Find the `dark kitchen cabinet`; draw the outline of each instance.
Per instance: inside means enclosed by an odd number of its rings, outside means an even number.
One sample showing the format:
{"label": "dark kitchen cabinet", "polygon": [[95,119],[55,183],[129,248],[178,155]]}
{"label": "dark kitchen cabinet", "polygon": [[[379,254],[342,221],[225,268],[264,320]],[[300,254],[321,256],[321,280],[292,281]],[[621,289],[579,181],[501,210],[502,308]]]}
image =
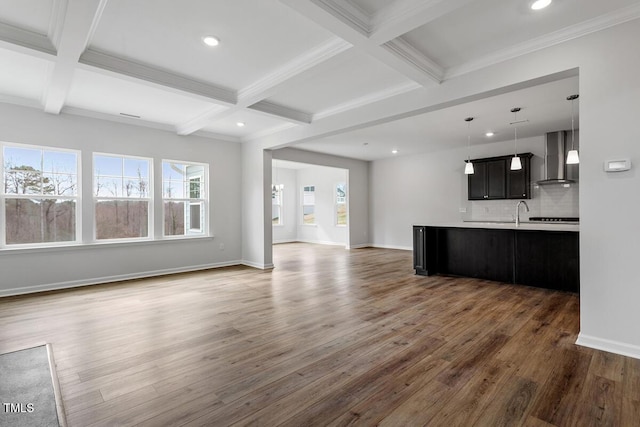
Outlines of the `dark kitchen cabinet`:
{"label": "dark kitchen cabinet", "polygon": [[416,271],[416,274],[422,274],[426,269],[426,239],[425,241],[426,232],[425,231],[427,227],[423,226],[413,226],[413,267]]}
{"label": "dark kitchen cabinet", "polygon": [[532,154],[528,153],[526,154],[520,154],[522,168],[521,170],[513,171],[507,168],[506,191],[506,199],[530,199],[531,197],[530,191],[531,185],[531,160]]}
{"label": "dark kitchen cabinet", "polygon": [[505,199],[506,190],[506,178],[505,174],[506,168],[506,163],[504,159],[498,159],[485,161],[473,160],[474,168],[474,174],[468,175],[469,193],[469,200]]}
{"label": "dark kitchen cabinet", "polygon": [[486,279],[503,282],[512,283],[514,278],[513,269],[513,263],[505,261],[513,257],[513,239],[511,230],[460,228],[448,228],[441,231],[439,243],[441,248],[439,272],[445,274]]}
{"label": "dark kitchen cabinet", "polygon": [[579,292],[579,233],[571,232],[545,232],[518,230],[515,235],[515,249],[516,283],[533,286],[575,292]]}
{"label": "dark kitchen cabinet", "polygon": [[515,198],[530,198],[530,165],[531,153],[518,154],[520,155],[523,168],[519,171],[511,171],[510,166],[511,156],[504,156],[472,160],[474,167],[474,174],[468,175],[468,200],[495,200]]}
{"label": "dark kitchen cabinet", "polygon": [[437,257],[437,252],[433,249],[438,246],[437,242],[438,236],[438,230],[431,227],[421,226],[413,226],[413,266],[417,274],[422,275],[431,275],[436,273]]}

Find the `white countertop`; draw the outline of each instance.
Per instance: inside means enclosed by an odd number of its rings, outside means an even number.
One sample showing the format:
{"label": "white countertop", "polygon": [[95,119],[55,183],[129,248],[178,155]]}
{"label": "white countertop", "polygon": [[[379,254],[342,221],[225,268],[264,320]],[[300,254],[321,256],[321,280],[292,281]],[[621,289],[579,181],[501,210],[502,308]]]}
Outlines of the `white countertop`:
{"label": "white countertop", "polygon": [[493,229],[506,229],[529,230],[552,231],[570,231],[579,232],[579,223],[537,222],[521,222],[519,226],[516,226],[515,222],[483,221],[460,221],[458,222],[435,223],[415,224],[418,225],[422,225],[436,227],[474,228]]}

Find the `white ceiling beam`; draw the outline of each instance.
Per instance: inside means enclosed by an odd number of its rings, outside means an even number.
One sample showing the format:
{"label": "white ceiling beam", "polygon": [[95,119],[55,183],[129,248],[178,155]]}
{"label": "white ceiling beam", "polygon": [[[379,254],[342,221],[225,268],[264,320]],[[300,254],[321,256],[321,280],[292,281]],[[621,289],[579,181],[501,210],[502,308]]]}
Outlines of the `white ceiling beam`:
{"label": "white ceiling beam", "polygon": [[239,91],[238,96],[239,100],[239,104],[249,105],[265,99],[275,94],[282,86],[287,84],[291,79],[304,73],[316,66],[335,57],[341,53],[351,48],[351,44],[338,37],[333,37],[320,45],[295,58],[269,74],[263,77],[249,86]]}
{"label": "white ceiling beam", "polygon": [[369,37],[371,41],[378,44],[382,44],[401,36],[417,28],[435,20],[460,8],[475,0],[396,0],[376,13],[371,19],[370,26],[370,33]]}
{"label": "white ceiling beam", "polygon": [[308,18],[350,43],[356,48],[377,59],[406,77],[424,86],[429,87],[441,82],[444,71],[440,66],[415,49],[399,49],[382,45],[368,38],[371,27],[371,20],[367,23],[361,23],[362,17],[355,15],[351,9],[347,10],[344,6],[349,3],[341,3],[337,0],[281,0],[281,1]]}
{"label": "white ceiling beam", "polygon": [[301,124],[307,124],[311,123],[312,115],[308,113],[297,110],[281,105],[265,101],[260,101],[248,107],[249,109],[261,112],[278,117],[286,119],[289,121],[295,122]]}
{"label": "white ceiling beam", "polygon": [[52,59],[56,54],[56,49],[48,37],[44,35],[16,27],[0,22],[0,46],[10,50],[28,54],[29,56],[43,57],[47,59]]}
{"label": "white ceiling beam", "polygon": [[79,63],[109,72],[112,76],[120,77],[127,76],[134,80],[147,82],[157,86],[171,89],[175,91],[193,94],[203,99],[227,106],[236,104],[237,96],[233,90],[200,81],[124,59],[92,49],[88,49],[79,58]]}
{"label": "white ceiling beam", "polygon": [[43,98],[44,110],[49,113],[59,114],[63,106],[72,83],[74,72],[81,54],[86,48],[97,26],[108,0],[69,0],[65,2],[59,2],[57,7],[64,8],[64,12],[54,16],[58,23],[50,27],[57,28],[50,31],[58,40],[56,61]]}
{"label": "white ceiling beam", "polygon": [[338,37],[334,37],[322,44],[308,51],[238,92],[238,98],[236,103],[233,107],[226,109],[214,108],[176,127],[177,134],[187,135],[197,131],[214,122],[249,107],[257,111],[297,123],[309,123],[312,117],[307,113],[295,110],[282,106],[275,106],[271,103],[265,104],[260,102],[274,94],[282,87],[309,70],[349,49],[351,45]]}

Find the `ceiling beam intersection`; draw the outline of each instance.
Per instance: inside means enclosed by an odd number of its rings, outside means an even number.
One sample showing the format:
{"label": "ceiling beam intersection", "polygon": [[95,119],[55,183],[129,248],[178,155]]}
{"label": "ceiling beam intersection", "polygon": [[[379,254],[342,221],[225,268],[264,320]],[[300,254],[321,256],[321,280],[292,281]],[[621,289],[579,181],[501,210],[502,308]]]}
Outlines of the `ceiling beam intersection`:
{"label": "ceiling beam intersection", "polygon": [[293,79],[301,75],[316,66],[336,56],[352,47],[349,43],[337,37],[335,37],[285,64],[281,67],[238,92],[236,104],[227,109],[213,108],[202,114],[176,127],[176,132],[181,135],[188,135],[216,121],[227,117],[233,113],[249,108],[253,110],[299,124],[311,123],[311,114],[283,106],[264,101]]}
{"label": "ceiling beam intersection", "polygon": [[72,83],[73,75],[81,55],[88,45],[98,24],[108,0],[70,0],[58,2],[59,13],[53,13],[52,18],[57,22],[50,26],[50,33],[57,39],[57,54],[54,66],[45,90],[43,97],[44,110],[49,113],[59,114],[64,104]]}
{"label": "ceiling beam intersection", "polygon": [[[378,40],[370,38],[373,21],[373,17],[369,17],[366,23],[357,22],[361,17],[356,20],[351,9],[344,7],[350,3],[344,0],[280,0],[300,13],[350,43],[357,49],[375,58],[410,79],[426,87],[441,83],[444,72],[437,63],[416,50],[407,48],[408,43],[397,42],[390,47],[384,43],[390,40]],[[416,0],[411,0],[411,4],[415,6]],[[396,48],[399,43],[403,49]],[[426,2],[430,5],[436,1]],[[451,0],[456,2],[466,0]],[[396,24],[399,29],[401,24]]]}

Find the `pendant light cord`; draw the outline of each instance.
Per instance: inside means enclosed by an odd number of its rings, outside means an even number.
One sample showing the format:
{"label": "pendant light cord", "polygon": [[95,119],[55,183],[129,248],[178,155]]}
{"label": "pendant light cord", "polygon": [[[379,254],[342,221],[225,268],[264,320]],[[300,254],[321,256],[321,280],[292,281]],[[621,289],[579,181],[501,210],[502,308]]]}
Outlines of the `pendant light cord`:
{"label": "pendant light cord", "polygon": [[470,124],[471,120],[467,121],[468,125],[468,160],[470,163]]}
{"label": "pendant light cord", "polygon": [[[517,157],[517,124],[515,124],[514,129],[514,156]],[[514,111],[514,123],[517,122],[517,111],[518,110]]]}
{"label": "pendant light cord", "polygon": [[574,103],[575,99],[572,99],[571,102],[571,116],[572,136],[572,144],[571,149],[574,150],[574,139],[575,135],[574,122]]}

